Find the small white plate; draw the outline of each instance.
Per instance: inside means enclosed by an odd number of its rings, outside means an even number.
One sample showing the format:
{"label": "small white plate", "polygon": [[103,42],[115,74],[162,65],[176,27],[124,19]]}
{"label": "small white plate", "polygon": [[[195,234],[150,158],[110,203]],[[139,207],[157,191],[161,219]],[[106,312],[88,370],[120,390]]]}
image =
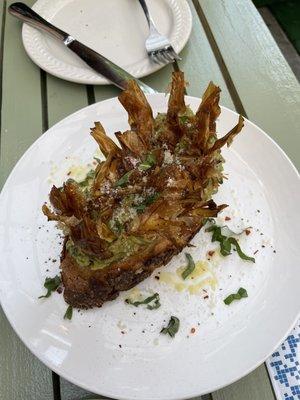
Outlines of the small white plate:
{"label": "small white plate", "polygon": [[[240,245],[248,255],[257,251],[255,264],[240,260],[235,253],[225,258],[217,257],[208,262],[209,276],[218,280],[215,290],[209,289],[209,298],[204,298],[203,293],[192,295],[187,291],[179,292],[151,276],[138,286],[143,293],[159,292],[162,306],[154,311],[128,305],[123,301],[129,294],[124,292],[115,300],[107,303],[101,308],[74,314],[71,322],[63,319],[66,308],[62,295],[55,293],[48,299],[38,300],[38,296],[44,292],[43,283],[46,276],[54,276],[59,270],[59,256],[62,245],[55,226],[42,215],[41,208],[53,183],[60,184],[70,170],[77,178],[84,174],[84,168],[74,167],[79,164],[84,166],[91,161],[97,147],[88,130],[99,119],[113,138],[113,132],[128,129],[127,116],[116,98],[86,107],[68,117],[53,127],[34,143],[19,161],[4,186],[0,199],[0,298],[3,309],[14,329],[30,350],[50,368],[71,382],[95,393],[118,399],[135,400],[168,400],[191,398],[220,388],[242,377],[263,362],[287,335],[299,315],[300,304],[299,287],[300,276],[299,259],[299,207],[300,201],[299,178],[295,169],[281,149],[253,123],[246,121],[244,129],[229,149],[224,149],[226,180],[215,197],[217,204],[226,203],[230,206],[220,214],[219,221],[237,230],[250,225],[252,234],[240,236]],[[196,247],[188,248],[195,261],[206,259],[208,251],[217,246],[211,242],[211,235],[202,229],[192,242]],[[236,112],[223,108],[217,128],[221,136],[238,121]],[[182,324],[174,340],[159,332],[172,315],[177,316]],[[225,307],[223,300],[229,294],[237,291],[240,286],[247,289],[249,297]],[[168,98],[162,94],[148,96],[154,111],[165,111]],[[184,251],[160,270],[170,272],[185,264]],[[201,100],[188,96],[186,102],[195,110]],[[232,218],[225,222],[225,216]]]}
{"label": "small white plate", "polygon": [[[67,32],[80,41],[106,57],[137,78],[145,76],[159,70],[162,66],[151,62],[145,50],[145,41],[149,33],[147,22],[138,0],[39,0],[34,4],[33,9],[50,22]],[[29,26],[24,23],[22,35],[24,46],[29,56],[36,64],[49,73],[63,79],[84,84],[106,84],[110,82],[90,68],[62,43],[39,31]],[[191,33],[192,21],[191,11],[186,0],[152,0],[148,2],[149,9],[155,21],[160,32],[168,37],[177,54],[183,49]]]}

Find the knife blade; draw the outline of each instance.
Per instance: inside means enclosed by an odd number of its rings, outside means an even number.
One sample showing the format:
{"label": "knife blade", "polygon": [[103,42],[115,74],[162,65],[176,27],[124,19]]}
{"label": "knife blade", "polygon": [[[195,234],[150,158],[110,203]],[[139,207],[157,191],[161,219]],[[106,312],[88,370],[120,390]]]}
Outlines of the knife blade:
{"label": "knife blade", "polygon": [[83,60],[87,65],[106,78],[113,84],[122,89],[126,88],[128,80],[135,80],[145,94],[158,93],[149,86],[139,80],[105,57],[77,40],[67,33],[47,21],[25,4],[21,2],[17,2],[10,5],[8,9],[9,13],[14,16],[33,27],[43,31],[49,34],[53,37],[63,42],[66,47],[67,47]]}

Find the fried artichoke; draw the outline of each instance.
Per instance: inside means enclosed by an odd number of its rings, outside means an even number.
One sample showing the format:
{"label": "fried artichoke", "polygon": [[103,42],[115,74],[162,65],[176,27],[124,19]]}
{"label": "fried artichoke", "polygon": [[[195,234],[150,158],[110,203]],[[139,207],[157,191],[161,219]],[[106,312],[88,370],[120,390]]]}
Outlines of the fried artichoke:
{"label": "fried artichoke", "polygon": [[120,291],[129,289],[150,275],[154,269],[165,264],[186,246],[203,225],[207,217],[215,217],[226,205],[216,205],[212,199],[223,179],[222,170],[223,159],[220,150],[225,144],[229,145],[243,127],[243,117],[239,118],[237,125],[223,138],[218,139],[216,133],[216,121],[220,113],[219,101],[220,89],[211,82],[205,92],[198,110],[195,114],[184,102],[185,87],[184,74],[180,71],[173,74],[167,113],[159,113],[155,118],[144,94],[134,81],[130,81],[126,90],[121,93],[119,100],[128,113],[130,131],[116,133],[120,146],[107,136],[101,124],[97,121],[91,132],[106,160],[99,161],[95,171],[91,171],[84,182],[79,183],[69,179],[59,188],[53,186],[50,193],[50,208],[45,204],[42,210],[49,220],[58,221],[65,234],[65,242],[61,259],[61,266],[65,300],[74,307],[85,308],[100,306],[106,301],[116,298]]}

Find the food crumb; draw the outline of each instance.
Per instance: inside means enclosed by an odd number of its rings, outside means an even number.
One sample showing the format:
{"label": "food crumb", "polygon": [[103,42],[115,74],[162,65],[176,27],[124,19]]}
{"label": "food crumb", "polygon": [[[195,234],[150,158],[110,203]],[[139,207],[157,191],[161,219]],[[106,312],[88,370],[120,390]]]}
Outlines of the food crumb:
{"label": "food crumb", "polygon": [[263,245],[260,247],[264,248],[267,246]]}
{"label": "food crumb", "polygon": [[228,216],[225,216],[225,221],[230,221],[232,219]]}
{"label": "food crumb", "polygon": [[261,210],[257,209],[257,212],[260,213],[260,211]]}
{"label": "food crumb", "polygon": [[159,276],[155,276],[155,279],[158,280],[161,278]]}
{"label": "food crumb", "polygon": [[273,250],[273,253],[276,253],[276,250]]}
{"label": "food crumb", "polygon": [[121,334],[125,334],[125,332],[123,331],[121,331]]}
{"label": "food crumb", "polygon": [[254,255],[258,253],[259,250],[257,250],[253,253]]}
{"label": "food crumb", "polygon": [[247,236],[250,235],[251,231],[252,230],[246,229],[245,232]]}
{"label": "food crumb", "polygon": [[191,334],[194,334],[196,330],[194,327],[192,328],[191,329]]}
{"label": "food crumb", "polygon": [[[204,299],[208,299],[209,297],[210,296],[206,295],[202,298]],[[221,288],[220,290],[222,290]]]}
{"label": "food crumb", "polygon": [[119,344],[119,348],[122,348],[122,346],[123,345]]}
{"label": "food crumb", "polygon": [[215,253],[215,251],[211,250],[209,252],[208,250],[208,254],[211,258]]}

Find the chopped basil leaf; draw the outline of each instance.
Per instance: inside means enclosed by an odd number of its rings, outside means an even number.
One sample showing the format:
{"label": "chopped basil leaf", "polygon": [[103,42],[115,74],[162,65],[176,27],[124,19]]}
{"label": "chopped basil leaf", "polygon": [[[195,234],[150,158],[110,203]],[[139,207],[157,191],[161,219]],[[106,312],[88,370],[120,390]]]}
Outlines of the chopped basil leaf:
{"label": "chopped basil leaf", "polygon": [[129,178],[133,172],[133,170],[127,172],[113,185],[116,187],[120,186],[121,187],[125,185],[127,183],[128,183]]}
{"label": "chopped basil leaf", "polygon": [[[161,305],[159,300],[159,295],[160,294],[156,293],[151,296],[150,296],[143,300],[139,301],[132,301],[131,299],[127,298],[125,301],[126,303],[134,306],[137,307],[140,305],[144,304],[145,306],[147,303],[147,309],[152,310],[159,308]],[[153,305],[148,303],[152,303],[153,301]]]}
{"label": "chopped basil leaf", "polygon": [[[213,225],[212,225],[208,227],[205,231],[208,232],[212,232],[212,242],[216,241],[220,243],[220,251],[221,255],[226,256],[230,255],[232,246],[236,248],[237,253],[241,259],[253,262],[255,263],[255,258],[248,256],[242,251],[238,242],[237,239],[230,236],[225,236],[222,232],[222,228],[224,228],[225,227],[218,226],[216,225],[214,220]],[[211,222],[213,221],[208,221]]]}
{"label": "chopped basil leaf", "polygon": [[170,320],[167,327],[162,328],[161,333],[166,334],[173,338],[179,330],[180,322],[178,318],[174,316],[171,316]]}
{"label": "chopped basil leaf", "polygon": [[54,278],[46,277],[44,284],[44,286],[47,290],[47,293],[38,297],[39,299],[42,298],[49,298],[52,292],[57,290],[61,283],[61,279],[59,275],[56,275]]}
{"label": "chopped basil leaf", "polygon": [[70,305],[69,305],[64,315],[64,319],[68,319],[70,320],[72,319],[73,311],[73,307]]}
{"label": "chopped basil leaf", "polygon": [[238,242],[236,239],[231,237],[231,238],[227,239],[230,240],[231,244],[235,246],[237,253],[241,259],[254,262],[255,264],[255,258],[253,257],[248,256],[242,251]]}
{"label": "chopped basil leaf", "polygon": [[147,206],[148,206],[153,203],[159,198],[160,194],[158,193],[154,193],[154,194],[149,196],[145,198],[144,202],[135,206],[134,207],[138,213],[143,213]]}
{"label": "chopped basil leaf", "polygon": [[186,259],[187,257],[188,264],[186,268],[182,273],[181,275],[184,280],[194,271],[195,267],[195,265],[194,261],[192,257],[189,253],[185,253]]}
{"label": "chopped basil leaf", "polygon": [[239,300],[243,298],[247,298],[248,296],[246,289],[242,288],[240,288],[237,293],[233,294],[231,294],[223,300],[226,305],[230,305],[234,300]]}
{"label": "chopped basil leaf", "polygon": [[155,155],[150,153],[150,154],[147,155],[145,160],[139,164],[138,168],[142,171],[145,171],[149,169],[154,166],[156,162],[156,158]]}

